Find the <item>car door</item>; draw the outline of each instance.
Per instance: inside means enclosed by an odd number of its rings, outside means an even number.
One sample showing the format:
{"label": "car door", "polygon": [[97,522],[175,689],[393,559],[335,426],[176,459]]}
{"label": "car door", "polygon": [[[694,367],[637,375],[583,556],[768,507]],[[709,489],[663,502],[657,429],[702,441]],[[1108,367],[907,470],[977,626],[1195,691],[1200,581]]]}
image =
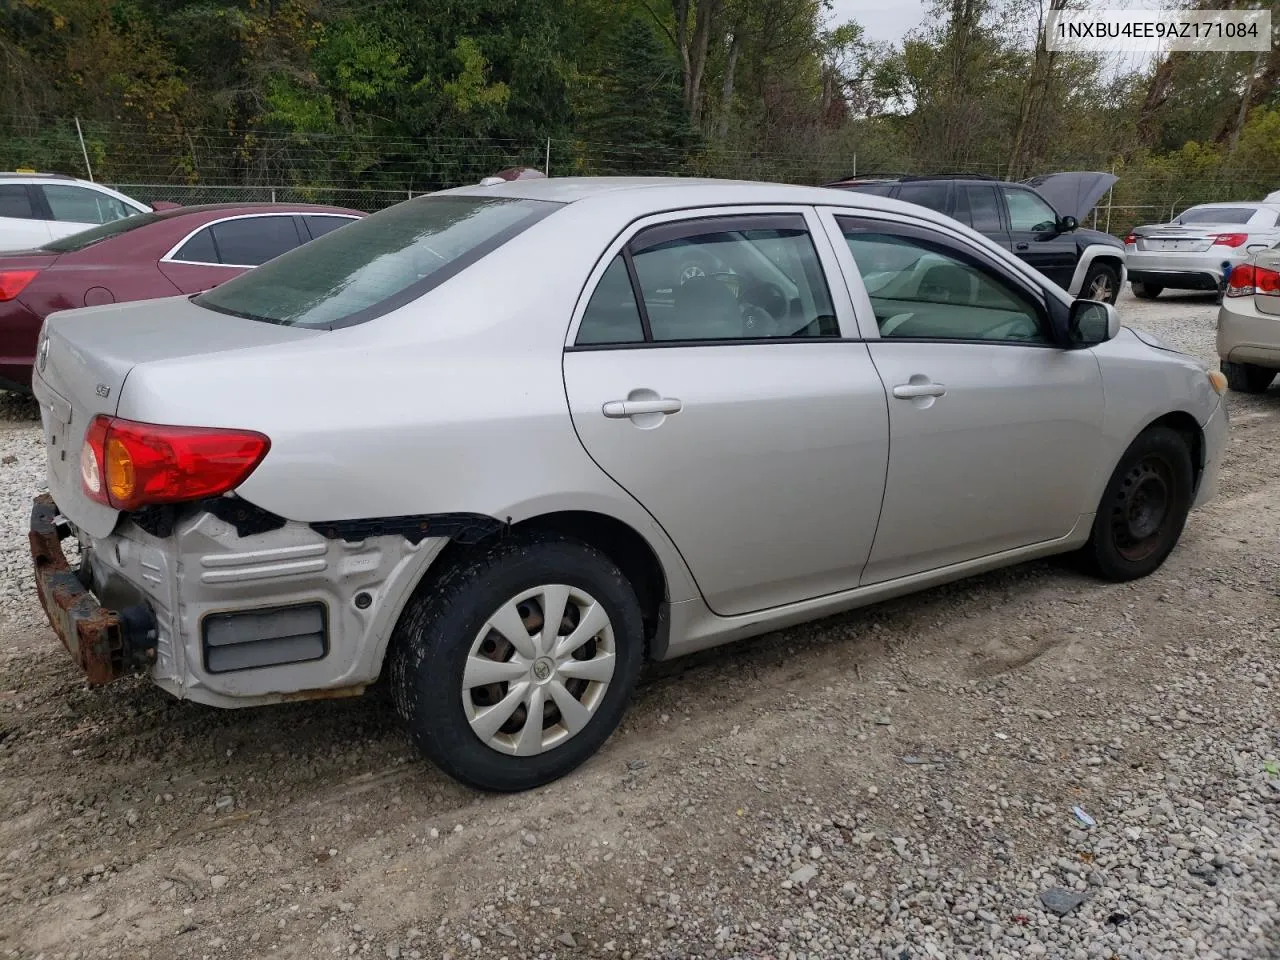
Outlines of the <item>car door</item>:
{"label": "car door", "polygon": [[298,246],[303,240],[293,215],[285,214],[241,216],[216,221],[194,230],[161,259],[159,266],[164,275],[185,293],[201,292]]}
{"label": "car door", "polygon": [[97,226],[127,217],[137,212],[114,197],[85,187],[61,184],[44,184],[37,187],[42,193],[51,217],[50,232],[55,239],[76,234]]}
{"label": "car door", "polygon": [[1031,189],[1017,185],[1002,184],[999,190],[1005,206],[1013,252],[1058,285],[1067,289],[1073,276],[1078,258],[1076,242],[1071,233],[1059,233],[1057,228],[1058,214],[1048,203]]}
{"label": "car door", "polygon": [[888,442],[886,400],[865,345],[854,338],[854,318],[831,247],[812,211],[799,208],[738,208],[664,215],[632,226],[602,257],[578,307],[563,361],[565,384],[573,422],[584,447],[599,466],[651,513],[678,547],[710,608],[722,616],[747,613],[855,587],[870,550],[883,491]]}
{"label": "car door", "polygon": [[0,250],[9,251],[41,248],[52,239],[48,223],[44,220],[38,197],[33,186],[17,183],[0,183]]}
{"label": "car door", "polygon": [[881,518],[862,583],[878,583],[1067,536],[1097,505],[1082,502],[1082,491],[1090,489],[1101,452],[1103,396],[1099,366],[1091,351],[1062,349],[1052,343],[1041,291],[956,234],[921,222],[833,212],[829,225],[846,246],[843,262],[863,315],[871,320],[862,327],[874,363],[889,394],[890,460]]}

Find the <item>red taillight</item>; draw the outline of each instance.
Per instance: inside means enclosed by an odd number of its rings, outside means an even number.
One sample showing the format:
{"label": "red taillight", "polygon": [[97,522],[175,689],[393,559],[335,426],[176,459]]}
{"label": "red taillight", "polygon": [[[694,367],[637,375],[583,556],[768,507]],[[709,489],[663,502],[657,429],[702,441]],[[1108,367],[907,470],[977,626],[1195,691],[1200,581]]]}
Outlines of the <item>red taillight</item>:
{"label": "red taillight", "polygon": [[10,301],[16,298],[38,274],[40,270],[13,270],[11,271],[0,271],[0,302]]}
{"label": "red taillight", "polygon": [[264,458],[271,443],[266,436],[252,431],[146,424],[100,415],[89,424],[81,454],[81,473],[85,493],[93,500],[127,512],[147,505],[180,502],[221,495],[240,485]]}
{"label": "red taillight", "polygon": [[1227,288],[1223,294],[1227,297],[1240,297],[1257,295],[1272,296],[1280,296],[1280,272],[1250,264],[1242,264],[1235,267],[1229,275]]}
{"label": "red taillight", "polygon": [[1136,233],[1130,233],[1126,235],[1123,241],[1125,245],[1135,245],[1138,239]]}
{"label": "red taillight", "polygon": [[1248,240],[1248,234],[1240,233],[1228,233],[1217,235],[1213,238],[1215,244],[1234,248],[1242,245]]}

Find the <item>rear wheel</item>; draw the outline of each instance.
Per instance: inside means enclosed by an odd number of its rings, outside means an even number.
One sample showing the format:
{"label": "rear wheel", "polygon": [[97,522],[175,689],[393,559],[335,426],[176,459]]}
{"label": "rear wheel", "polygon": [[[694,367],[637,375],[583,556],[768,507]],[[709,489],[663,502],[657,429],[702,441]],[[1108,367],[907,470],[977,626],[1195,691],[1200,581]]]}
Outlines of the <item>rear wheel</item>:
{"label": "rear wheel", "polygon": [[518,791],[540,786],[567,774],[594,754],[619,724],[639,676],[645,637],[640,608],[631,584],[605,555],[585,544],[548,532],[505,539],[454,567],[413,600],[401,618],[392,641],[391,686],[397,707],[419,749],[449,775],[471,786],[492,791]]}
{"label": "rear wheel", "polygon": [[1091,536],[1079,556],[1089,571],[1107,580],[1125,581],[1147,576],[1161,566],[1178,541],[1191,506],[1193,491],[1193,466],[1187,443],[1179,433],[1166,427],[1152,427],[1140,434],[1125,452],[1108,483],[1098,508]]}
{"label": "rear wheel", "polygon": [[1114,304],[1118,298],[1120,287],[1119,273],[1113,266],[1104,262],[1091,265],[1082,284],[1082,298]]}
{"label": "rear wheel", "polygon": [[1261,393],[1266,391],[1273,381],[1276,371],[1253,364],[1221,361],[1220,365],[1221,371],[1226,377],[1229,388],[1234,391],[1244,393]]}
{"label": "rear wheel", "polygon": [[1134,296],[1140,299],[1154,299],[1158,297],[1164,289],[1162,286],[1141,282],[1132,282],[1131,287]]}

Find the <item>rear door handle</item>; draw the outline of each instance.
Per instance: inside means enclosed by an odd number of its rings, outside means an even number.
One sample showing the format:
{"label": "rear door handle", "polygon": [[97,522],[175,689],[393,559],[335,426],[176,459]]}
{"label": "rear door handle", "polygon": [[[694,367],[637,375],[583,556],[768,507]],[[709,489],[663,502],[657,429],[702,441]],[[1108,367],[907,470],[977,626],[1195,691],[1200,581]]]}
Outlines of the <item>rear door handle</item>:
{"label": "rear door handle", "polygon": [[892,391],[895,398],[902,399],[909,399],[925,397],[941,397],[947,392],[944,384],[928,382],[926,383],[914,383],[902,384],[894,386]]}
{"label": "rear door handle", "polygon": [[661,398],[649,400],[618,400],[606,402],[601,410],[606,418],[621,419],[646,414],[676,414],[682,409],[682,403],[679,399],[671,398]]}
{"label": "rear door handle", "polygon": [[1024,251],[1029,249],[1029,244],[1026,242],[1019,242],[1015,244],[1015,249],[1020,251]]}

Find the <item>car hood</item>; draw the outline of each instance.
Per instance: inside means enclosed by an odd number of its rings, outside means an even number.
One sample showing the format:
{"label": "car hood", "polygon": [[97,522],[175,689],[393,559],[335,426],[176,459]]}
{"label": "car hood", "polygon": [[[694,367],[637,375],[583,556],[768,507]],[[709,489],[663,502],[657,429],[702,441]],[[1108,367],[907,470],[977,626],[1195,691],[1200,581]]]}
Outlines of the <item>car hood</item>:
{"label": "car hood", "polygon": [[1056,210],[1062,216],[1071,216],[1082,222],[1102,197],[1119,178],[1113,174],[1104,172],[1081,172],[1077,171],[1042,175],[1023,182],[1036,189]]}

